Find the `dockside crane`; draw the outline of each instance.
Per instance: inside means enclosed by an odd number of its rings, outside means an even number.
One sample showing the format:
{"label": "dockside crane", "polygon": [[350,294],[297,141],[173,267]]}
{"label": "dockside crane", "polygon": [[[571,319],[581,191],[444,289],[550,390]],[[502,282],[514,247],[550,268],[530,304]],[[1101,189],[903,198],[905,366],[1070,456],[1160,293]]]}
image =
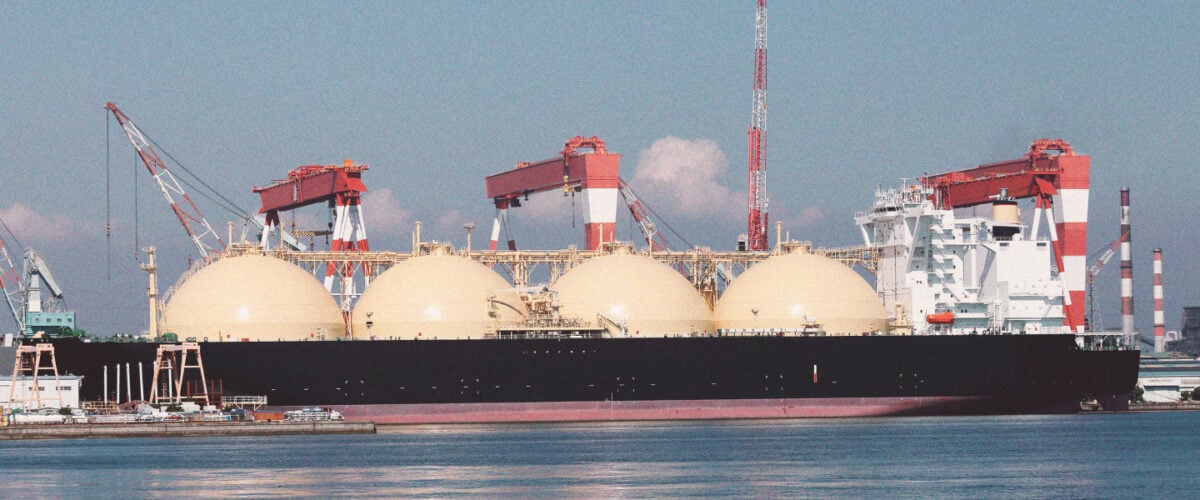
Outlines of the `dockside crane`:
{"label": "dockside crane", "polygon": [[33,249],[26,249],[22,252],[23,258],[23,270],[19,274],[1,237],[0,240],[0,285],[20,336],[26,336],[41,332],[53,335],[71,334],[75,327],[75,312],[65,309],[64,291],[50,270],[49,266],[41,255]]}
{"label": "dockside crane", "polygon": [[75,330],[75,313],[66,309],[64,302],[64,291],[51,272],[50,268],[43,258],[33,248],[24,251],[24,270],[22,276],[23,292],[24,299],[22,304],[25,318],[24,332],[29,335],[42,331],[51,334],[61,334],[68,329]]}
{"label": "dockside crane", "polygon": [[168,169],[148,140],[136,125],[111,102],[105,106],[114,116],[127,135],[143,163],[158,185],[163,195],[186,232],[197,248],[202,259],[207,262],[212,260],[214,254],[224,250],[225,244],[174,176]]}

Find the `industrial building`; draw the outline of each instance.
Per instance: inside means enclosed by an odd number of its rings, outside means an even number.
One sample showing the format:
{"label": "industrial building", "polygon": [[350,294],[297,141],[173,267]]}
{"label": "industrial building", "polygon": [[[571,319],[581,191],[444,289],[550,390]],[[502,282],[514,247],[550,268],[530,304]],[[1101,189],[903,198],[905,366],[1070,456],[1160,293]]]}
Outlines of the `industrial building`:
{"label": "industrial building", "polygon": [[1200,384],[1200,360],[1189,358],[1183,358],[1159,356],[1144,354],[1140,364],[1138,385],[1144,389],[1143,400],[1148,403],[1176,403],[1186,399],[1190,399],[1190,395]]}

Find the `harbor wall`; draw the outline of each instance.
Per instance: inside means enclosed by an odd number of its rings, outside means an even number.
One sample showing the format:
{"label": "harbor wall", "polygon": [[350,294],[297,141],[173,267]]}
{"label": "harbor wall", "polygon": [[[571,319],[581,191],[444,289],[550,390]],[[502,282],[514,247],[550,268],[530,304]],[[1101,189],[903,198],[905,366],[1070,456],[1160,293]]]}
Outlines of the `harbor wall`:
{"label": "harbor wall", "polygon": [[156,423],[88,424],[62,424],[24,425],[0,427],[0,440],[139,437],[180,437],[318,434],[372,434],[376,432],[374,422],[317,422],[202,422]]}

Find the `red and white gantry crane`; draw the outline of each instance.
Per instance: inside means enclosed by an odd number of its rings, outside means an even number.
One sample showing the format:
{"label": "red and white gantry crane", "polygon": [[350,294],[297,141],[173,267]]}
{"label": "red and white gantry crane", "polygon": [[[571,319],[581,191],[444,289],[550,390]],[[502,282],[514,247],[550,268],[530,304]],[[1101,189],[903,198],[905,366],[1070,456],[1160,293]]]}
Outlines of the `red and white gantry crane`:
{"label": "red and white gantry crane", "polygon": [[1087,217],[1090,183],[1090,157],[1076,154],[1069,144],[1063,140],[1038,139],[1031,144],[1029,152],[1019,159],[989,164],[965,170],[923,177],[920,182],[932,190],[930,197],[936,207],[944,209],[964,208],[994,202],[994,195],[1004,188],[1012,198],[1032,198],[1036,201],[1031,234],[1036,237],[1044,215],[1052,218],[1047,226],[1064,291],[1064,325],[1077,334],[1084,331],[1087,264]]}
{"label": "red and white gantry crane", "polygon": [[[361,195],[368,191],[362,179],[362,173],[369,169],[367,165],[356,164],[351,160],[345,160],[342,165],[309,165],[299,167],[290,171],[287,178],[265,187],[255,187],[251,190],[260,196],[261,204],[259,213],[265,215],[265,226],[261,244],[266,249],[269,245],[268,233],[280,226],[279,212],[316,204],[327,204],[333,211],[331,252],[365,252],[370,250],[362,214]],[[327,262],[324,284],[328,291],[334,292],[335,278],[341,277],[341,306],[346,313],[358,291],[354,281],[354,264],[340,260]],[[369,284],[372,271],[370,266],[359,263],[365,283],[364,287]]]}

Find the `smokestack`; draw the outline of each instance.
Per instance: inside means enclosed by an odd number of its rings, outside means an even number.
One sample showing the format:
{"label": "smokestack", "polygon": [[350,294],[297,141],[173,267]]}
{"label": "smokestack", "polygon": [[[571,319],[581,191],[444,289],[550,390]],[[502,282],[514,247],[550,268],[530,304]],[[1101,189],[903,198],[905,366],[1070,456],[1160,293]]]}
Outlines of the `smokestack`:
{"label": "smokestack", "polygon": [[1131,238],[1129,188],[1122,188],[1120,192],[1121,204],[1120,234],[1124,237],[1120,247],[1121,261],[1120,266],[1121,282],[1122,333],[1128,336],[1135,333],[1134,320],[1134,306],[1132,276]]}
{"label": "smokestack", "polygon": [[1163,299],[1163,289],[1161,253],[1161,248],[1155,248],[1153,251],[1153,288],[1154,310],[1153,316],[1154,322],[1154,341],[1155,351],[1160,353],[1164,351],[1165,343],[1165,333]]}

